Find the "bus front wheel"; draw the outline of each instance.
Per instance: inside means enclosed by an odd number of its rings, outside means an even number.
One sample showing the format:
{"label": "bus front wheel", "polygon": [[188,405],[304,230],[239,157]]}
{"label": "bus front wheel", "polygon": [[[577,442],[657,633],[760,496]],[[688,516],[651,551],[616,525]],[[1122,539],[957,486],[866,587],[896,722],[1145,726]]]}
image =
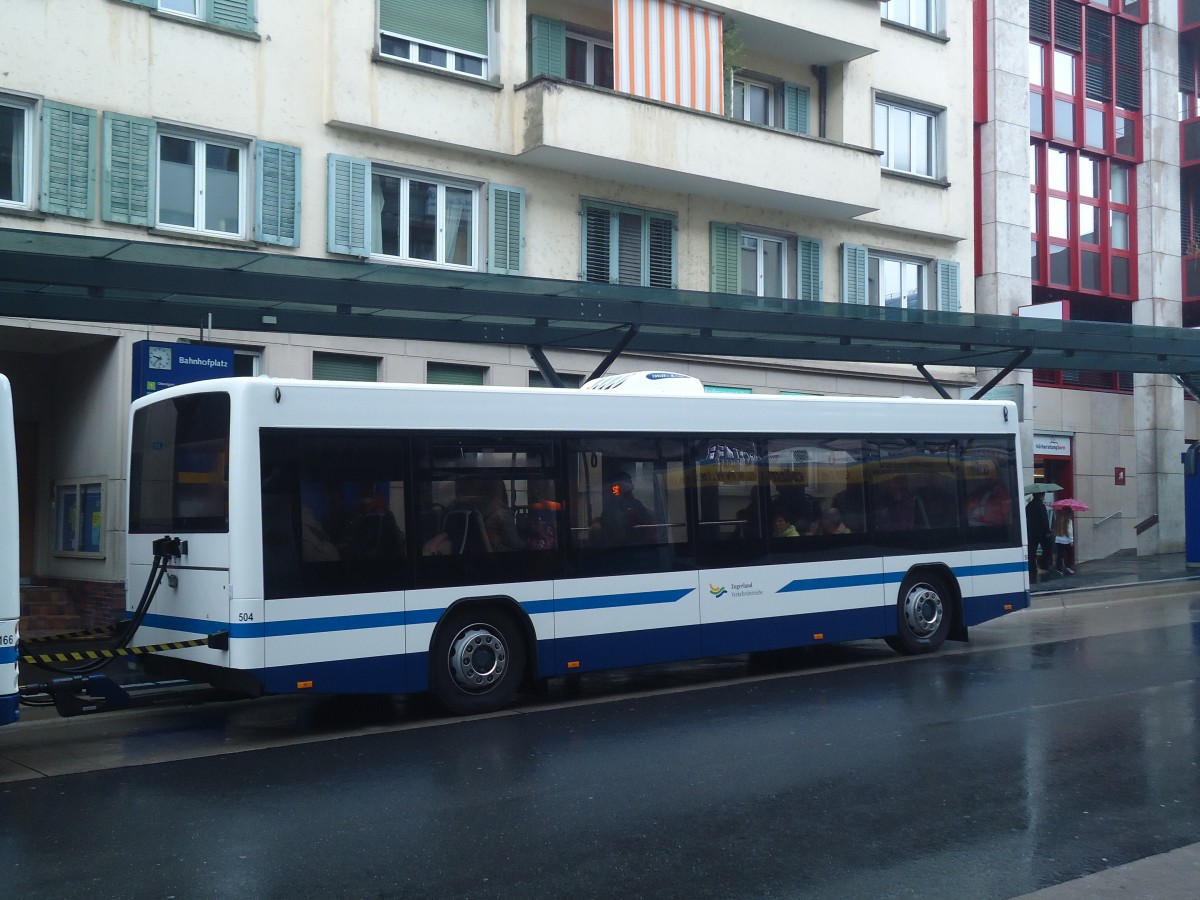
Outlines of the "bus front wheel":
{"label": "bus front wheel", "polygon": [[892,649],[905,654],[929,653],[938,649],[945,640],[950,630],[952,615],[952,599],[949,589],[943,580],[936,576],[923,573],[907,576],[901,587],[897,607],[897,634],[885,637],[886,642]]}
{"label": "bus front wheel", "polygon": [[449,711],[459,714],[473,714],[500,709],[512,701],[520,687],[525,669],[525,645],[519,627],[511,615],[499,609],[473,608],[454,613],[439,629],[432,648],[431,688],[437,700]]}

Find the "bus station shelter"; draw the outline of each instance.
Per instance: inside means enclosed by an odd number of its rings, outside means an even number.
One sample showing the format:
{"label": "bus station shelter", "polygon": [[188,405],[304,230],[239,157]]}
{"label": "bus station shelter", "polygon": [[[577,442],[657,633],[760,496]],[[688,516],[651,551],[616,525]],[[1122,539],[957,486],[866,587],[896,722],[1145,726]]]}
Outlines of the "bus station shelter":
{"label": "bus station shelter", "polygon": [[550,384],[560,384],[543,351],[554,347],[606,352],[599,375],[625,350],[664,355],[679,351],[719,357],[910,364],[942,395],[949,396],[928,369],[934,365],[975,366],[997,373],[975,393],[979,397],[1016,368],[1164,374],[1175,377],[1194,397],[1200,384],[1200,334],[1180,328],[1058,320],[745,297],[741,295],[638,287],[291,256],[238,249],[192,247],[112,238],[0,229],[0,316],[91,322],[514,345],[526,347]]}

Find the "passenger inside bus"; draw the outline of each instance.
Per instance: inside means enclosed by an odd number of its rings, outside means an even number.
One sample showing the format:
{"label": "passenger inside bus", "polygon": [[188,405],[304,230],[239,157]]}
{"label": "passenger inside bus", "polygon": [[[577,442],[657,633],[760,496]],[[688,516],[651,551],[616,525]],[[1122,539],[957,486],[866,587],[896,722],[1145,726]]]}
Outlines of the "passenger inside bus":
{"label": "passenger inside bus", "polygon": [[907,531],[917,528],[928,528],[929,524],[921,499],[912,493],[904,476],[895,476],[884,482],[880,494],[876,518],[876,527],[886,531]]}
{"label": "passenger inside bus", "polygon": [[659,540],[658,529],[653,527],[659,524],[656,518],[634,494],[633,480],[627,472],[617,471],[607,479],[601,515],[591,526],[591,542],[601,546],[620,546],[642,543],[655,543]]}
{"label": "passenger inside bus", "polygon": [[831,506],[824,511],[821,516],[808,533],[812,535],[832,535],[849,534],[853,531],[844,524],[840,510],[836,507]]}
{"label": "passenger inside bus", "polygon": [[800,537],[801,533],[787,516],[784,505],[774,500],[770,507],[772,535],[778,538],[787,538]]}

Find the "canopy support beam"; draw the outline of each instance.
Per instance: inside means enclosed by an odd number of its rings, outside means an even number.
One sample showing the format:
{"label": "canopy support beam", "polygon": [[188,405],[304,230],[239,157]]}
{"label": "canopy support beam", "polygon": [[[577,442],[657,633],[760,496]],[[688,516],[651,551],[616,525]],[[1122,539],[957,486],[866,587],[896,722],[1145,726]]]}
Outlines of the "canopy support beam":
{"label": "canopy support beam", "polygon": [[561,389],[567,387],[544,353],[540,345],[527,345],[526,349],[542,375],[551,387]]}
{"label": "canopy support beam", "polygon": [[638,325],[630,323],[628,330],[587,379],[588,381],[596,379],[602,376],[612,364],[628,346],[636,336],[639,330]]}
{"label": "canopy support beam", "polygon": [[1018,353],[1012,362],[1002,369],[990,380],[973,394],[970,399],[974,400],[981,399],[1006,377],[1023,363],[1032,353],[1032,348],[1026,348]]}

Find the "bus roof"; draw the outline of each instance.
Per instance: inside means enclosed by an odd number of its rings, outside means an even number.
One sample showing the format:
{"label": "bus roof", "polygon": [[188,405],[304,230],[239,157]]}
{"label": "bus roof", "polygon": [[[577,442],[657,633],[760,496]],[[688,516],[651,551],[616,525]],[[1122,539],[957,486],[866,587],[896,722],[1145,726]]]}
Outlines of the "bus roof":
{"label": "bus roof", "polygon": [[259,376],[215,379],[166,389],[136,400],[134,410],[170,398],[212,392],[228,393],[237,412],[233,416],[266,427],[392,428],[419,430],[587,431],[628,432],[848,432],[894,434],[1015,433],[1018,427],[1015,405],[1008,401],[711,393],[695,395],[670,395],[544,388],[318,381]]}

